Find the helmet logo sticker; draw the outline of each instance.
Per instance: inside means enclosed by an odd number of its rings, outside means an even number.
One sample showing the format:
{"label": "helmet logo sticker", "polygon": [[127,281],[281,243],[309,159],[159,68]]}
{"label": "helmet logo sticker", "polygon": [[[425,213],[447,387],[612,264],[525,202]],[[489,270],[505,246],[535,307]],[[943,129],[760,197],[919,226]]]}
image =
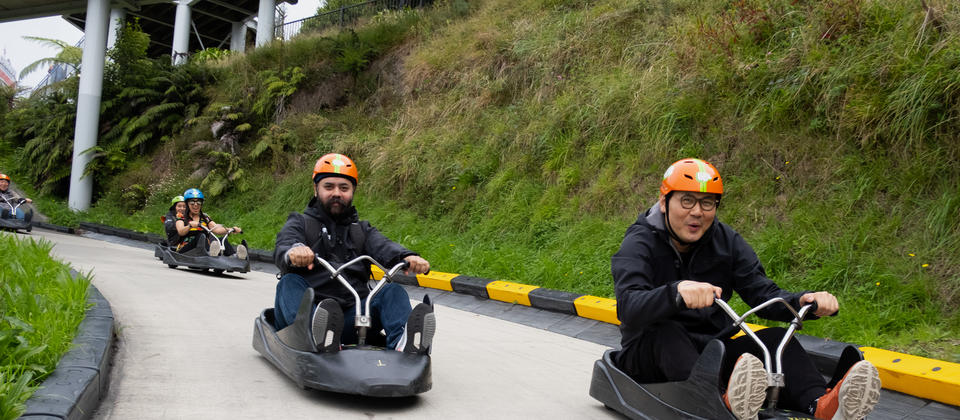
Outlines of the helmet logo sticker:
{"label": "helmet logo sticker", "polygon": [[340,173],[342,172],[341,168],[347,164],[341,159],[339,155],[336,158],[331,161],[331,165],[333,165],[335,173]]}

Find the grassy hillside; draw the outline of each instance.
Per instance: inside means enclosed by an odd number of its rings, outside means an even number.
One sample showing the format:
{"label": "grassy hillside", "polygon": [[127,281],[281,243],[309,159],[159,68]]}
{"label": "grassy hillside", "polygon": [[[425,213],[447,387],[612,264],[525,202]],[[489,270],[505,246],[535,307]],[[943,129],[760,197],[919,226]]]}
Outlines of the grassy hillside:
{"label": "grassy hillside", "polygon": [[[960,147],[956,133],[960,132],[960,7],[956,2],[891,0],[669,0],[649,1],[482,0],[442,3],[432,10],[382,13],[353,32],[319,34],[266,48],[212,65],[215,81],[205,89],[211,104],[181,132],[110,179],[97,206],[84,218],[156,231],[170,196],[196,184],[215,195],[206,205],[217,221],[242,225],[254,247],[269,248],[288,211],[302,209],[309,196],[309,172],[315,157],[334,149],[352,156],[360,167],[359,209],[381,230],[430,259],[436,270],[502,279],[603,296],[613,296],[608,264],[630,222],[655,200],[661,173],[675,159],[696,155],[717,165],[727,190],[718,218],[738,229],[756,249],[770,276],[785,288],[831,290],[841,298],[842,316],[808,326],[808,333],[960,362],[960,254]],[[211,139],[212,124],[222,129]]]}

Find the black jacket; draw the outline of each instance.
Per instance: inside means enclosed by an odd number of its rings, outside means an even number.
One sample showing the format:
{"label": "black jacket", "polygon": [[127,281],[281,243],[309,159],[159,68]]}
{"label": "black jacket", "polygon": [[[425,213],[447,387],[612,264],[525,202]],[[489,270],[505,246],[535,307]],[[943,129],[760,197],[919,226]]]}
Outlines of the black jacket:
{"label": "black jacket", "polygon": [[[674,320],[684,326],[701,346],[731,323],[729,317],[716,305],[694,310],[677,304],[677,284],[683,279],[710,283],[722,289],[721,298],[728,302],[734,290],[751,307],[774,297],[784,297],[793,307],[798,308],[799,298],[805,292],[791,293],[784,291],[768,278],[755,252],[735,230],[716,219],[698,243],[683,260],[673,245],[665,228],[664,215],[656,204],[643,214],[627,230],[619,251],[612,258],[611,266],[617,301],[617,314],[621,324],[622,348],[637,345],[643,337],[644,330],[661,321]],[[773,305],[757,313],[762,317],[775,320],[788,321],[794,317],[783,305]]]}
{"label": "black jacket", "polygon": [[180,236],[176,228],[177,215],[174,210],[170,210],[164,217],[164,228],[166,237],[166,241],[168,246],[175,247],[180,241]]}
{"label": "black jacket", "polygon": [[[327,269],[317,264],[309,271],[303,267],[292,267],[286,256],[289,249],[300,244],[310,246],[317,255],[326,260],[335,268],[360,255],[369,255],[388,269],[408,256],[417,254],[390,240],[365,221],[359,221],[356,209],[352,207],[341,217],[334,219],[327,214],[317,199],[313,198],[303,213],[291,212],[281,231],[277,234],[274,261],[282,273],[296,273],[302,275],[311,287],[315,289],[317,296],[336,299],[342,307],[352,306],[354,302],[353,295],[338,281],[332,277]],[[367,281],[370,277],[370,263],[363,263],[348,268],[344,276],[354,287],[363,300],[369,293]],[[316,237],[308,238],[307,228],[304,218],[310,218],[316,221]],[[350,232],[359,228],[351,228],[351,224],[357,224],[363,233],[360,239]],[[324,234],[323,227],[328,235]]]}

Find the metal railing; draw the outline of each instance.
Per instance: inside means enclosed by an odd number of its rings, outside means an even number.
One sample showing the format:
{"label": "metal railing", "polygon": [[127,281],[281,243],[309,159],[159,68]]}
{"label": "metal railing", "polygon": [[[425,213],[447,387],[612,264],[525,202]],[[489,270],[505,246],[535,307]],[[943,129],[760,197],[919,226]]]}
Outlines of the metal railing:
{"label": "metal railing", "polygon": [[427,6],[433,3],[433,0],[370,0],[342,7],[336,10],[328,11],[314,16],[285,23],[277,29],[277,37],[287,41],[300,33],[317,32],[333,27],[344,27],[355,23],[362,17],[375,15],[382,10],[400,10],[406,8],[417,8]]}
{"label": "metal railing", "polygon": [[[49,67],[46,75],[36,85],[33,89],[36,89],[64,80],[68,77],[72,76],[76,71],[76,69],[65,64],[54,64]],[[82,48],[84,45],[85,37],[81,37],[74,46]]]}

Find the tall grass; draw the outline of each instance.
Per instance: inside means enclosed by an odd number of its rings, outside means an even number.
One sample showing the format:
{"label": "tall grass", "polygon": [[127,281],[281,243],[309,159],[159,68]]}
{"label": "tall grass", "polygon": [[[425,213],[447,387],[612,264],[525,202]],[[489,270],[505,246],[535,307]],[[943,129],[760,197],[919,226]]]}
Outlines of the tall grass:
{"label": "tall grass", "polygon": [[3,261],[0,265],[0,419],[15,419],[22,412],[24,403],[43,380],[54,368],[64,353],[69,349],[78,325],[83,319],[86,308],[86,294],[90,279],[86,276],[72,277],[68,266],[52,259],[49,254],[52,245],[48,242],[23,239],[7,233],[0,233],[0,252],[3,256]]}

